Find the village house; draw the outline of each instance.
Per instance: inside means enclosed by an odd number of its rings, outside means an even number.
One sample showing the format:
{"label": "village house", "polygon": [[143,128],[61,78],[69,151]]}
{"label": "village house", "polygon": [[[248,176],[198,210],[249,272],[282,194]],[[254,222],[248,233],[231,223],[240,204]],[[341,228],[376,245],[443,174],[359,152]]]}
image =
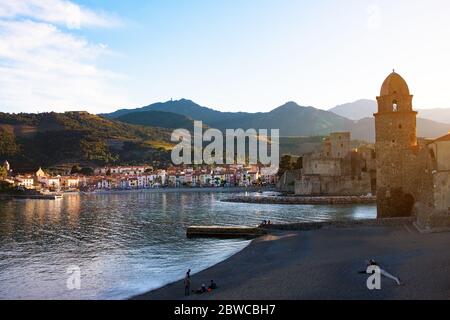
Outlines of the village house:
{"label": "village house", "polygon": [[61,182],[61,188],[65,190],[69,190],[78,189],[80,184],[80,180],[79,177],[75,176],[64,176],[60,178]]}
{"label": "village house", "polygon": [[29,175],[23,176],[21,175],[14,177],[15,181],[15,185],[19,187],[22,187],[26,189],[34,189],[35,187],[35,181],[33,176]]}

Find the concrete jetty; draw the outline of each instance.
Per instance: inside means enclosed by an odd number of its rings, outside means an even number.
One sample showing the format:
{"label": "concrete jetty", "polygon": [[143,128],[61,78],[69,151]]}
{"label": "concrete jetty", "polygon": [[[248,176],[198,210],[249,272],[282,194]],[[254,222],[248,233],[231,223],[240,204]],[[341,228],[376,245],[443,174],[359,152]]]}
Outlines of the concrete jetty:
{"label": "concrete jetty", "polygon": [[301,205],[332,205],[355,204],[372,204],[376,203],[376,196],[316,196],[312,197],[298,196],[275,196],[271,197],[257,196],[237,196],[235,197],[227,198],[222,200],[223,202],[242,203],[269,204]]}
{"label": "concrete jetty", "polygon": [[187,237],[190,238],[248,238],[255,238],[264,235],[268,233],[268,231],[262,228],[256,227],[232,226],[191,226],[187,228]]}

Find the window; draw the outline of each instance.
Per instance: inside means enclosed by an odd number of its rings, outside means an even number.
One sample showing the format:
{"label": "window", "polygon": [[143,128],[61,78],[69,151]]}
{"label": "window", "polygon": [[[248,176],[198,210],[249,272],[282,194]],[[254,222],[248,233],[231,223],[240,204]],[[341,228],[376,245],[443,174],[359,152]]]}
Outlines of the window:
{"label": "window", "polygon": [[402,124],[399,124],[399,129],[402,129]]}
{"label": "window", "polygon": [[398,105],[397,100],[394,100],[393,103],[392,108],[393,112],[397,112],[398,110]]}

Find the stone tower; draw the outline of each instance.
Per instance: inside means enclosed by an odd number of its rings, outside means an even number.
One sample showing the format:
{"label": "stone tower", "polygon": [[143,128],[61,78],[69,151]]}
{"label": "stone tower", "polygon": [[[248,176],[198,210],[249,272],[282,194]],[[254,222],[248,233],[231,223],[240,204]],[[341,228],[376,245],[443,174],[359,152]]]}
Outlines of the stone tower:
{"label": "stone tower", "polygon": [[412,104],[413,97],[410,93],[406,81],[394,71],[387,77],[382,86],[380,95],[377,99],[378,105],[378,111],[375,115],[377,182],[377,205],[379,218],[392,217],[410,216],[414,203],[414,178],[411,173],[415,162],[415,155],[417,151],[416,120],[417,112],[413,111]]}

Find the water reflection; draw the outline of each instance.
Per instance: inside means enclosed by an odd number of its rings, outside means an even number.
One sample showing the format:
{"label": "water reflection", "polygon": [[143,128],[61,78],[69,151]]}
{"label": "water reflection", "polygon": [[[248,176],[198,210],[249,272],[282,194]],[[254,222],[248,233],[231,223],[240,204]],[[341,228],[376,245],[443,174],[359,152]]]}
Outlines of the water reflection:
{"label": "water reflection", "polygon": [[[25,200],[17,201],[1,201],[0,209],[0,298],[75,299],[93,299],[98,298],[121,299],[159,286],[182,277],[187,268],[199,271],[235,253],[247,245],[248,241],[237,240],[185,239],[185,228],[189,225],[255,225],[265,218],[277,222],[291,222],[334,219],[353,219],[374,218],[376,210],[374,206],[359,205],[355,206],[302,206],[225,203],[219,200],[231,194],[209,193],[171,193],[131,192],[125,193],[82,195],[71,195],[56,201]],[[66,268],[71,265],[79,265],[82,273],[82,291],[69,291],[66,287]]]}

